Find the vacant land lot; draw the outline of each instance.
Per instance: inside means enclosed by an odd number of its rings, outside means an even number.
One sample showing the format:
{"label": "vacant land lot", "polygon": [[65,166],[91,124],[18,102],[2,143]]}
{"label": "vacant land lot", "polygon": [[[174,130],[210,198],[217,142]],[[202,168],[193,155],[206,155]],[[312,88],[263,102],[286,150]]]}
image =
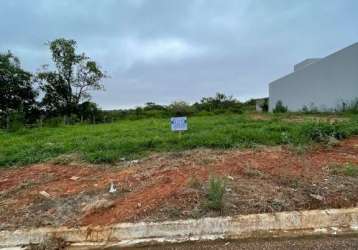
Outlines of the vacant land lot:
{"label": "vacant land lot", "polygon": [[[85,125],[27,130],[14,133],[2,133],[0,137],[0,161],[2,166],[0,178],[0,229],[50,225],[54,226],[101,225],[122,222],[169,220],[213,216],[324,208],[337,208],[358,206],[358,119],[354,116],[260,115],[228,115],[192,118],[189,125],[190,130],[181,136],[170,132],[167,120],[139,120],[92,126]],[[116,192],[109,193],[111,183],[115,185]],[[10,166],[29,164],[21,167]]]}
{"label": "vacant land lot", "polygon": [[[190,118],[189,123],[190,130],[181,135],[170,132],[167,119],[150,119],[99,125],[81,125],[53,128],[29,129],[12,133],[1,132],[0,138],[0,229],[51,225],[56,226],[101,225],[122,222],[170,220],[214,216],[324,208],[336,208],[358,206],[358,116],[296,115],[247,114],[243,115],[226,115]],[[111,184],[116,188],[116,192],[109,193]]]}
{"label": "vacant land lot", "polygon": [[90,125],[79,125],[51,128],[26,129],[13,133],[0,132],[0,167],[31,164],[55,159],[59,162],[66,163],[74,160],[92,163],[107,163],[114,164],[124,159],[134,159],[147,155],[151,152],[176,151],[198,148],[252,148],[262,145],[270,146],[281,145],[305,146],[315,142],[320,142],[334,138],[341,139],[358,133],[358,116],[300,115],[287,114],[283,115],[223,115],[189,118],[189,131],[181,135],[170,131],[168,119],[149,119],[133,121],[122,121],[112,124]]}

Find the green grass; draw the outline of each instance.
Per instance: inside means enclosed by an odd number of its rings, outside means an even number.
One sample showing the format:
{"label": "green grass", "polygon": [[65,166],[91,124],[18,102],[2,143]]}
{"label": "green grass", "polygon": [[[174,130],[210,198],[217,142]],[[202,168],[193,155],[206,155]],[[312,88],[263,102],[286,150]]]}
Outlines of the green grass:
{"label": "green grass", "polygon": [[282,144],[305,145],[332,135],[340,139],[358,133],[358,116],[350,116],[348,121],[338,123],[333,125],[324,123],[315,123],[311,121],[299,122],[291,122],[286,119],[290,115],[268,115],[269,120],[252,120],[245,115],[223,115],[196,117],[189,118],[189,130],[181,135],[170,131],[168,119],[147,119],[132,121],[126,120],[110,124],[65,126],[54,128],[42,128],[26,129],[16,132],[0,132],[0,166],[23,165],[46,161],[65,154],[77,154],[85,161],[93,163],[114,163],[123,157],[130,158],[140,157],[154,151],[158,152],[191,149],[200,147],[217,148],[252,147],[259,145],[277,145]]}
{"label": "green grass", "polygon": [[224,180],[218,177],[211,177],[209,180],[208,192],[207,197],[207,204],[208,208],[216,210],[219,210],[223,208],[223,198],[225,191],[225,185]]}

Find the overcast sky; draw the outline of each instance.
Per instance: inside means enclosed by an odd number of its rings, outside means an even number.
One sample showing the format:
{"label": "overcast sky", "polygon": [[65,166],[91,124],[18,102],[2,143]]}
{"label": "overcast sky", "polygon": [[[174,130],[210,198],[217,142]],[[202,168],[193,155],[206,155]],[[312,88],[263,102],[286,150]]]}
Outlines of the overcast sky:
{"label": "overcast sky", "polygon": [[292,71],[293,65],[309,57],[322,57],[358,41],[358,0],[352,0],[180,0],[0,0],[0,51],[4,52],[9,49],[18,56],[27,70],[35,71],[42,65],[50,62],[49,52],[44,42],[60,37],[75,39],[79,45],[79,51],[84,52],[99,63],[112,78],[105,80],[105,92],[93,94],[93,99],[104,109],[133,107],[150,101],[162,104],[167,104],[175,100],[195,101],[204,96],[214,95],[217,91],[242,99],[268,96],[268,83]]}

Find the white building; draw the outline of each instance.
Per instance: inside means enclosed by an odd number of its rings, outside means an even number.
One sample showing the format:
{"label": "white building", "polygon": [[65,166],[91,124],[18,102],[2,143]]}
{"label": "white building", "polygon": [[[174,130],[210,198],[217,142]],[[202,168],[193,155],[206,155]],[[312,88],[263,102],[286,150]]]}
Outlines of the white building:
{"label": "white building", "polygon": [[317,109],[321,111],[330,111],[342,107],[343,103],[350,103],[358,97],[358,42],[323,58],[315,58],[307,59],[300,63],[295,65],[293,72],[269,84],[269,110],[271,111],[275,108],[277,101],[282,101],[283,105],[287,107],[289,111],[301,111],[305,106],[311,109]]}

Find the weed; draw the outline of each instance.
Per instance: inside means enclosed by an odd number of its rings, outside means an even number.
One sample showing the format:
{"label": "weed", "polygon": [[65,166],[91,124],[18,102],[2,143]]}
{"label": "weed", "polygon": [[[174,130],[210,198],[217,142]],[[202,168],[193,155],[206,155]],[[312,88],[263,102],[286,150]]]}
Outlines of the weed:
{"label": "weed", "polygon": [[221,178],[217,177],[211,177],[209,180],[208,193],[207,195],[208,199],[207,204],[208,208],[216,210],[221,210],[223,207],[223,198],[225,191],[225,184],[223,180]]}
{"label": "weed", "polygon": [[352,177],[358,177],[358,165],[348,164],[347,164],[343,166],[335,165],[330,167],[330,170],[331,174],[336,175],[342,175]]}
{"label": "weed", "polygon": [[324,123],[320,122],[320,123],[307,124],[303,127],[302,128],[301,133],[306,135],[309,139],[315,142],[322,143],[328,143],[330,140],[330,138],[334,138],[338,140],[344,139],[350,135],[349,131],[343,127],[339,124],[334,124]]}

